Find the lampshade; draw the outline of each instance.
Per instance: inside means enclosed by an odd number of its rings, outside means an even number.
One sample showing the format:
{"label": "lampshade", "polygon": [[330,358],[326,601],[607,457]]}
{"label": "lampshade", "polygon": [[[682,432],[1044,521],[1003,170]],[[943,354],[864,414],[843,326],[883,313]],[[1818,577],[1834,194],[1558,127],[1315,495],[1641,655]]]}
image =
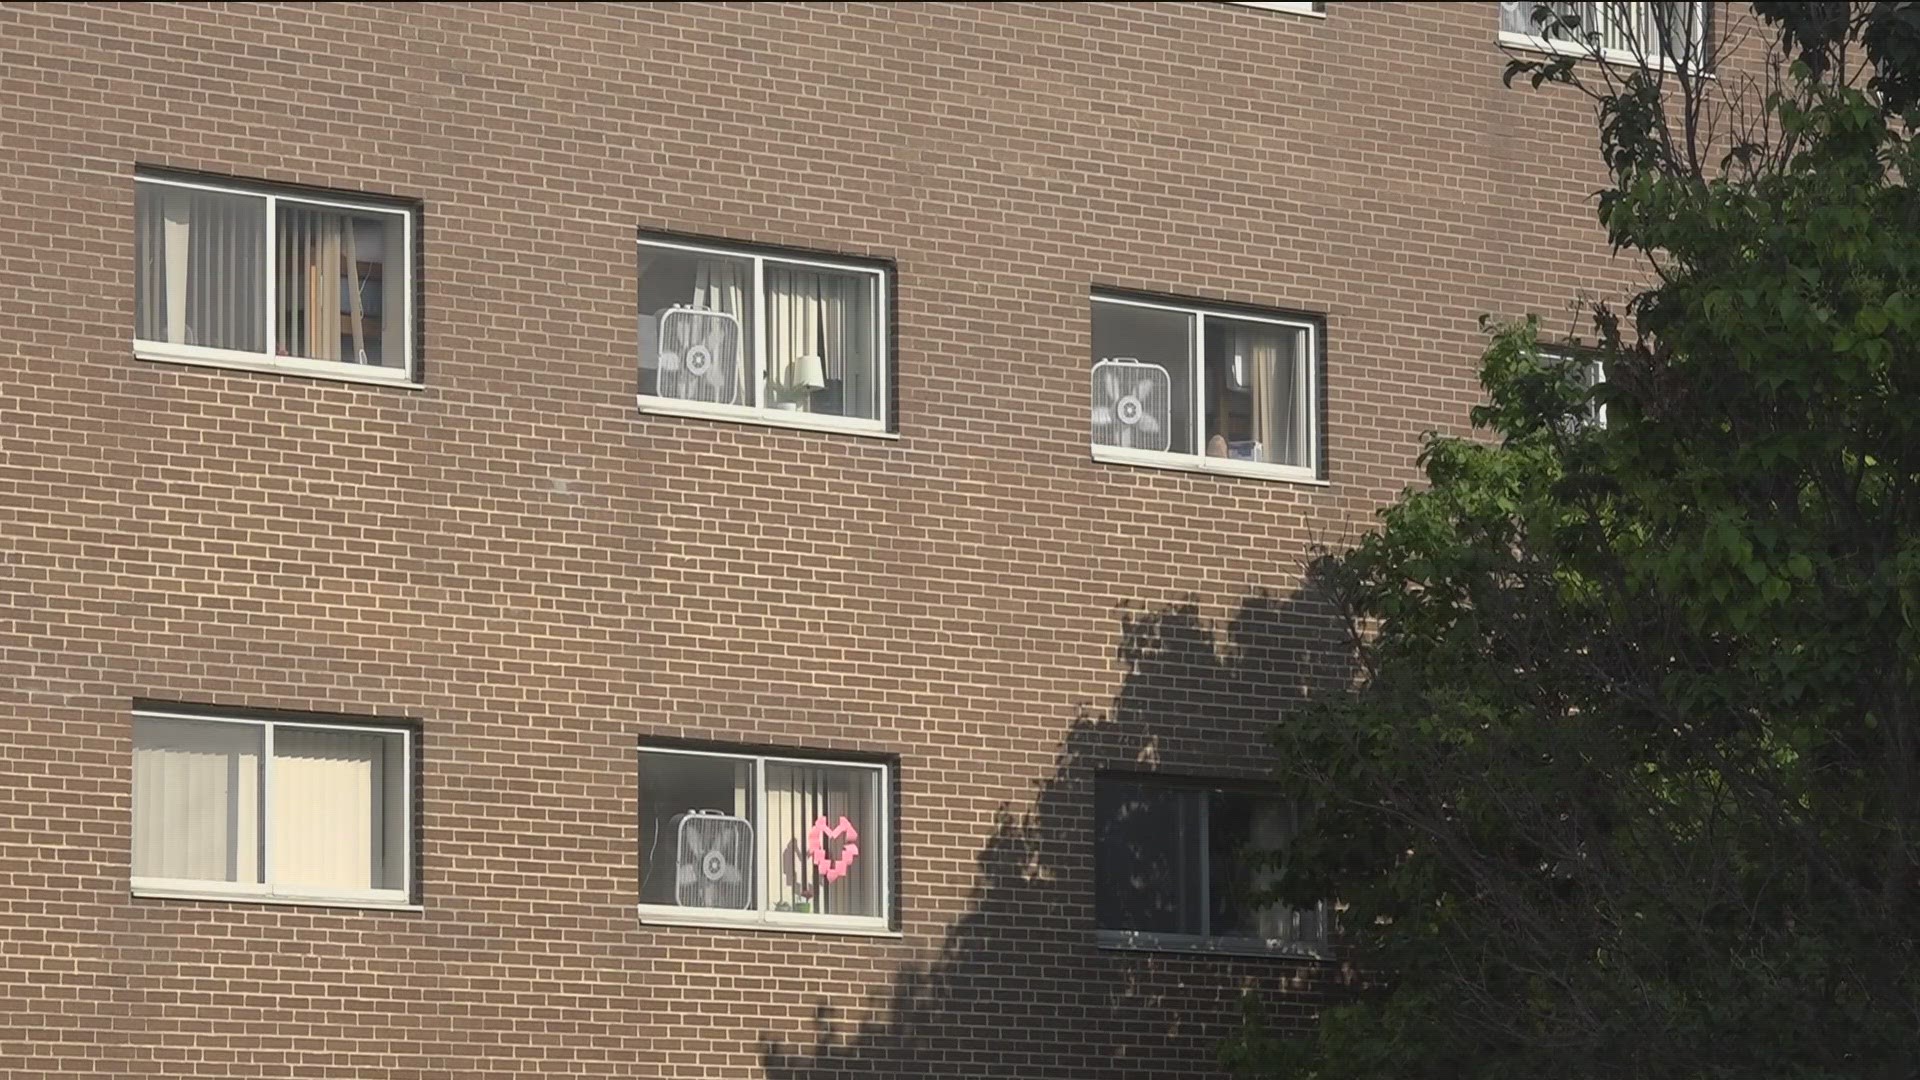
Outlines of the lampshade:
{"label": "lampshade", "polygon": [[826,384],[822,358],[817,355],[802,355],[794,359],[790,372],[790,383],[793,387],[811,390],[819,390],[824,388]]}

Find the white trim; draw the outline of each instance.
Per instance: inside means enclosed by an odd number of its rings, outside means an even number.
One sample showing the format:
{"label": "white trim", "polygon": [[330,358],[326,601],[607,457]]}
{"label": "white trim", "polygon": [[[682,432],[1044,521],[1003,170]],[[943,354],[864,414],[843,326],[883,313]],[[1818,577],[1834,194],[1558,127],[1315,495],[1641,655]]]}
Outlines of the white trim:
{"label": "white trim", "polygon": [[1197,473],[1206,473],[1282,481],[1318,487],[1331,487],[1330,482],[1317,476],[1312,470],[1269,463],[1173,452],[1164,452],[1098,445],[1092,445],[1092,460],[1108,464],[1118,464]]}
{"label": "white trim", "polygon": [[1313,3],[1296,0],[1224,0],[1227,4],[1270,10],[1323,19],[1327,17],[1327,12],[1323,10],[1314,10]]}
{"label": "white trim", "polygon": [[900,939],[904,932],[892,929],[882,920],[839,921],[830,916],[802,916],[791,913],[768,913],[783,916],[779,919],[735,918],[722,913],[709,913],[666,905],[637,904],[636,908],[642,925],[670,927],[773,931],[785,933],[811,933]]}
{"label": "white trim", "polygon": [[[394,725],[338,723],[293,719],[215,715],[190,710],[134,709],[132,719],[180,720],[262,728],[260,798],[259,859],[261,882],[227,882],[211,880],[131,877],[131,890],[134,895],[183,899],[204,899],[423,910],[414,902],[413,832],[420,819],[413,801],[414,746],[409,728]],[[271,823],[269,819],[275,729],[282,726],[300,729],[400,736],[403,754],[403,851],[401,888],[387,889],[314,891],[311,887],[277,887],[266,881],[272,866],[268,850]]]}
{"label": "white trim", "polygon": [[[884,267],[809,256],[793,256],[748,244],[705,243],[638,237],[637,244],[641,247],[750,260],[753,284],[749,310],[755,328],[751,340],[753,380],[752,405],[727,405],[639,394],[640,412],[761,423],[781,427],[898,438],[890,429],[892,361],[889,339],[892,318],[888,271]],[[769,323],[765,309],[765,268],[770,263],[864,275],[873,279],[875,292],[872,328],[876,369],[875,387],[877,419],[774,409],[764,403],[767,396]]]}
{"label": "white trim", "polygon": [[1330,949],[1302,943],[1273,939],[1224,937],[1214,938],[1183,934],[1164,934],[1136,931],[1101,929],[1097,931],[1097,946],[1104,950],[1196,953],[1226,955],[1304,959],[1327,961],[1334,959]]}
{"label": "white trim", "polygon": [[645,414],[740,422],[790,429],[854,435],[872,438],[895,440],[900,438],[899,433],[886,430],[879,421],[820,414],[650,396],[636,395],[638,410]]}
{"label": "white trim", "polygon": [[[779,753],[641,745],[636,754],[666,754],[750,762],[753,766],[755,841],[754,845],[755,909],[747,910],[697,908],[641,902],[635,905],[643,922],[667,925],[770,929],[899,937],[893,928],[893,804],[889,763],[823,757],[784,756]],[[759,841],[760,818],[766,807],[765,766],[769,763],[807,767],[825,766],[870,771],[879,775],[880,845],[881,870],[879,884],[881,913],[877,917],[772,911],[768,906],[771,868],[763,866],[764,846]],[[638,780],[639,757],[634,760]],[[641,875],[647,870],[642,856]]]}
{"label": "white trim", "polygon": [[[415,218],[411,207],[314,197],[267,182],[222,184],[135,173],[135,185],[161,186],[262,199],[265,205],[262,248],[265,266],[263,314],[265,321],[265,353],[134,340],[134,352],[137,359],[241,370],[260,371],[406,388],[420,388],[415,354],[414,297],[417,288],[412,247]],[[373,365],[277,355],[277,204],[283,200],[302,205],[348,210],[358,214],[398,216],[402,234],[399,268],[402,274],[402,322],[399,327],[400,363],[396,365]]]}
{"label": "white trim", "polygon": [[424,390],[425,384],[401,369],[343,362],[271,356],[247,352],[135,340],[134,355],[138,360],[198,367],[257,372],[416,390]]}
{"label": "white trim", "polygon": [[387,893],[360,895],[338,894],[310,895],[217,889],[198,881],[174,882],[170,879],[134,878],[129,893],[135,898],[291,905],[410,912],[424,912],[425,908],[402,897],[387,899]]}

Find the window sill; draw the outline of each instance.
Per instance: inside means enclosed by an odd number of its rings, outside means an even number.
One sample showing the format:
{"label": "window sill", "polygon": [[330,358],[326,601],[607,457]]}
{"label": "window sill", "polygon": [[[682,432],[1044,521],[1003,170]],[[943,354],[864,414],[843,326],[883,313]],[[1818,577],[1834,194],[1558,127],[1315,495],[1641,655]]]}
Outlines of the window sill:
{"label": "window sill", "polygon": [[[1532,35],[1500,30],[1497,42],[1504,47],[1548,55],[1564,55],[1586,60],[1602,60],[1609,63],[1638,66],[1641,61],[1629,51],[1603,48],[1597,52],[1591,47],[1571,42],[1556,41]],[[1675,72],[1682,67],[1664,55],[1648,67],[1652,70]],[[1714,75],[1696,64],[1691,72],[1710,79]]]}
{"label": "window sill", "polygon": [[899,434],[885,429],[883,425],[875,421],[809,413],[766,410],[748,406],[725,405],[639,395],[637,399],[639,411],[644,414],[724,421],[888,440],[899,440]]}
{"label": "window sill", "polygon": [[1092,459],[1097,462],[1179,471],[1283,481],[1309,486],[1330,487],[1330,482],[1319,478],[1310,470],[1258,462],[1102,446],[1092,446]]}
{"label": "window sill", "polygon": [[862,921],[828,921],[820,917],[789,916],[785,921],[755,913],[737,919],[716,913],[698,914],[683,914],[671,908],[643,904],[637,906],[641,925],[669,927],[764,931],[900,939],[904,934],[877,922],[867,924]]}
{"label": "window sill", "polygon": [[1229,5],[1250,7],[1304,16],[1317,19],[1327,19],[1327,12],[1323,10],[1315,11],[1309,3],[1293,3],[1274,0],[1225,0]]}
{"label": "window sill", "polygon": [[311,378],[322,380],[420,390],[425,386],[405,370],[326,361],[320,361],[191,348],[173,348],[136,342],[134,349],[135,358],[145,361]]}
{"label": "window sill", "polygon": [[410,912],[419,913],[425,910],[423,905],[401,901],[388,901],[370,898],[331,896],[303,896],[181,887],[134,885],[130,894],[138,899],[206,901],[227,903],[362,909],[372,911]]}
{"label": "window sill", "polygon": [[1130,931],[1100,930],[1097,935],[1098,947],[1104,951],[1181,953],[1331,962],[1334,958],[1328,947],[1259,939],[1204,938],[1192,935],[1143,933]]}

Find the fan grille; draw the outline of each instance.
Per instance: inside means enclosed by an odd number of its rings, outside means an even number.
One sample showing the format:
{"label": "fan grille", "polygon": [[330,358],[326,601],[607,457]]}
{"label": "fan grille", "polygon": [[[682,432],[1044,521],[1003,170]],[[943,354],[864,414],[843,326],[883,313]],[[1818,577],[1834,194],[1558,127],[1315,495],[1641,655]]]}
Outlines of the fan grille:
{"label": "fan grille", "polygon": [[1127,358],[1102,360],[1094,365],[1092,375],[1092,438],[1095,445],[1162,451],[1170,450],[1172,430],[1171,377],[1164,366]]}
{"label": "fan grille", "polygon": [[751,859],[753,828],[747,820],[713,811],[692,811],[676,816],[677,843],[675,900],[681,906],[740,910],[752,907]]}
{"label": "fan grille", "polygon": [[722,404],[739,404],[741,391],[740,324],[737,317],[729,313],[707,309],[675,307],[662,314],[658,337],[658,396]]}

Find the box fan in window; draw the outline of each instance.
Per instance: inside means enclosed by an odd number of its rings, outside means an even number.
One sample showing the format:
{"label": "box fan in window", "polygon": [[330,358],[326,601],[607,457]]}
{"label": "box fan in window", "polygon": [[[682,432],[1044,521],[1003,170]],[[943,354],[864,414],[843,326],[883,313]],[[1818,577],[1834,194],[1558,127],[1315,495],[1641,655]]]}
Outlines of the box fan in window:
{"label": "box fan in window", "polygon": [[658,329],[658,393],[661,397],[722,404],[739,404],[741,399],[742,338],[739,317],[723,311],[676,306],[661,314]]}
{"label": "box fan in window", "polygon": [[1171,446],[1172,422],[1171,379],[1166,367],[1132,358],[1112,358],[1099,361],[1092,368],[1092,438],[1096,445],[1166,452]]}
{"label": "box fan in window", "polygon": [[672,826],[677,836],[675,903],[688,907],[743,910],[754,907],[751,876],[753,826],[748,820],[713,810],[690,810],[673,818]]}

